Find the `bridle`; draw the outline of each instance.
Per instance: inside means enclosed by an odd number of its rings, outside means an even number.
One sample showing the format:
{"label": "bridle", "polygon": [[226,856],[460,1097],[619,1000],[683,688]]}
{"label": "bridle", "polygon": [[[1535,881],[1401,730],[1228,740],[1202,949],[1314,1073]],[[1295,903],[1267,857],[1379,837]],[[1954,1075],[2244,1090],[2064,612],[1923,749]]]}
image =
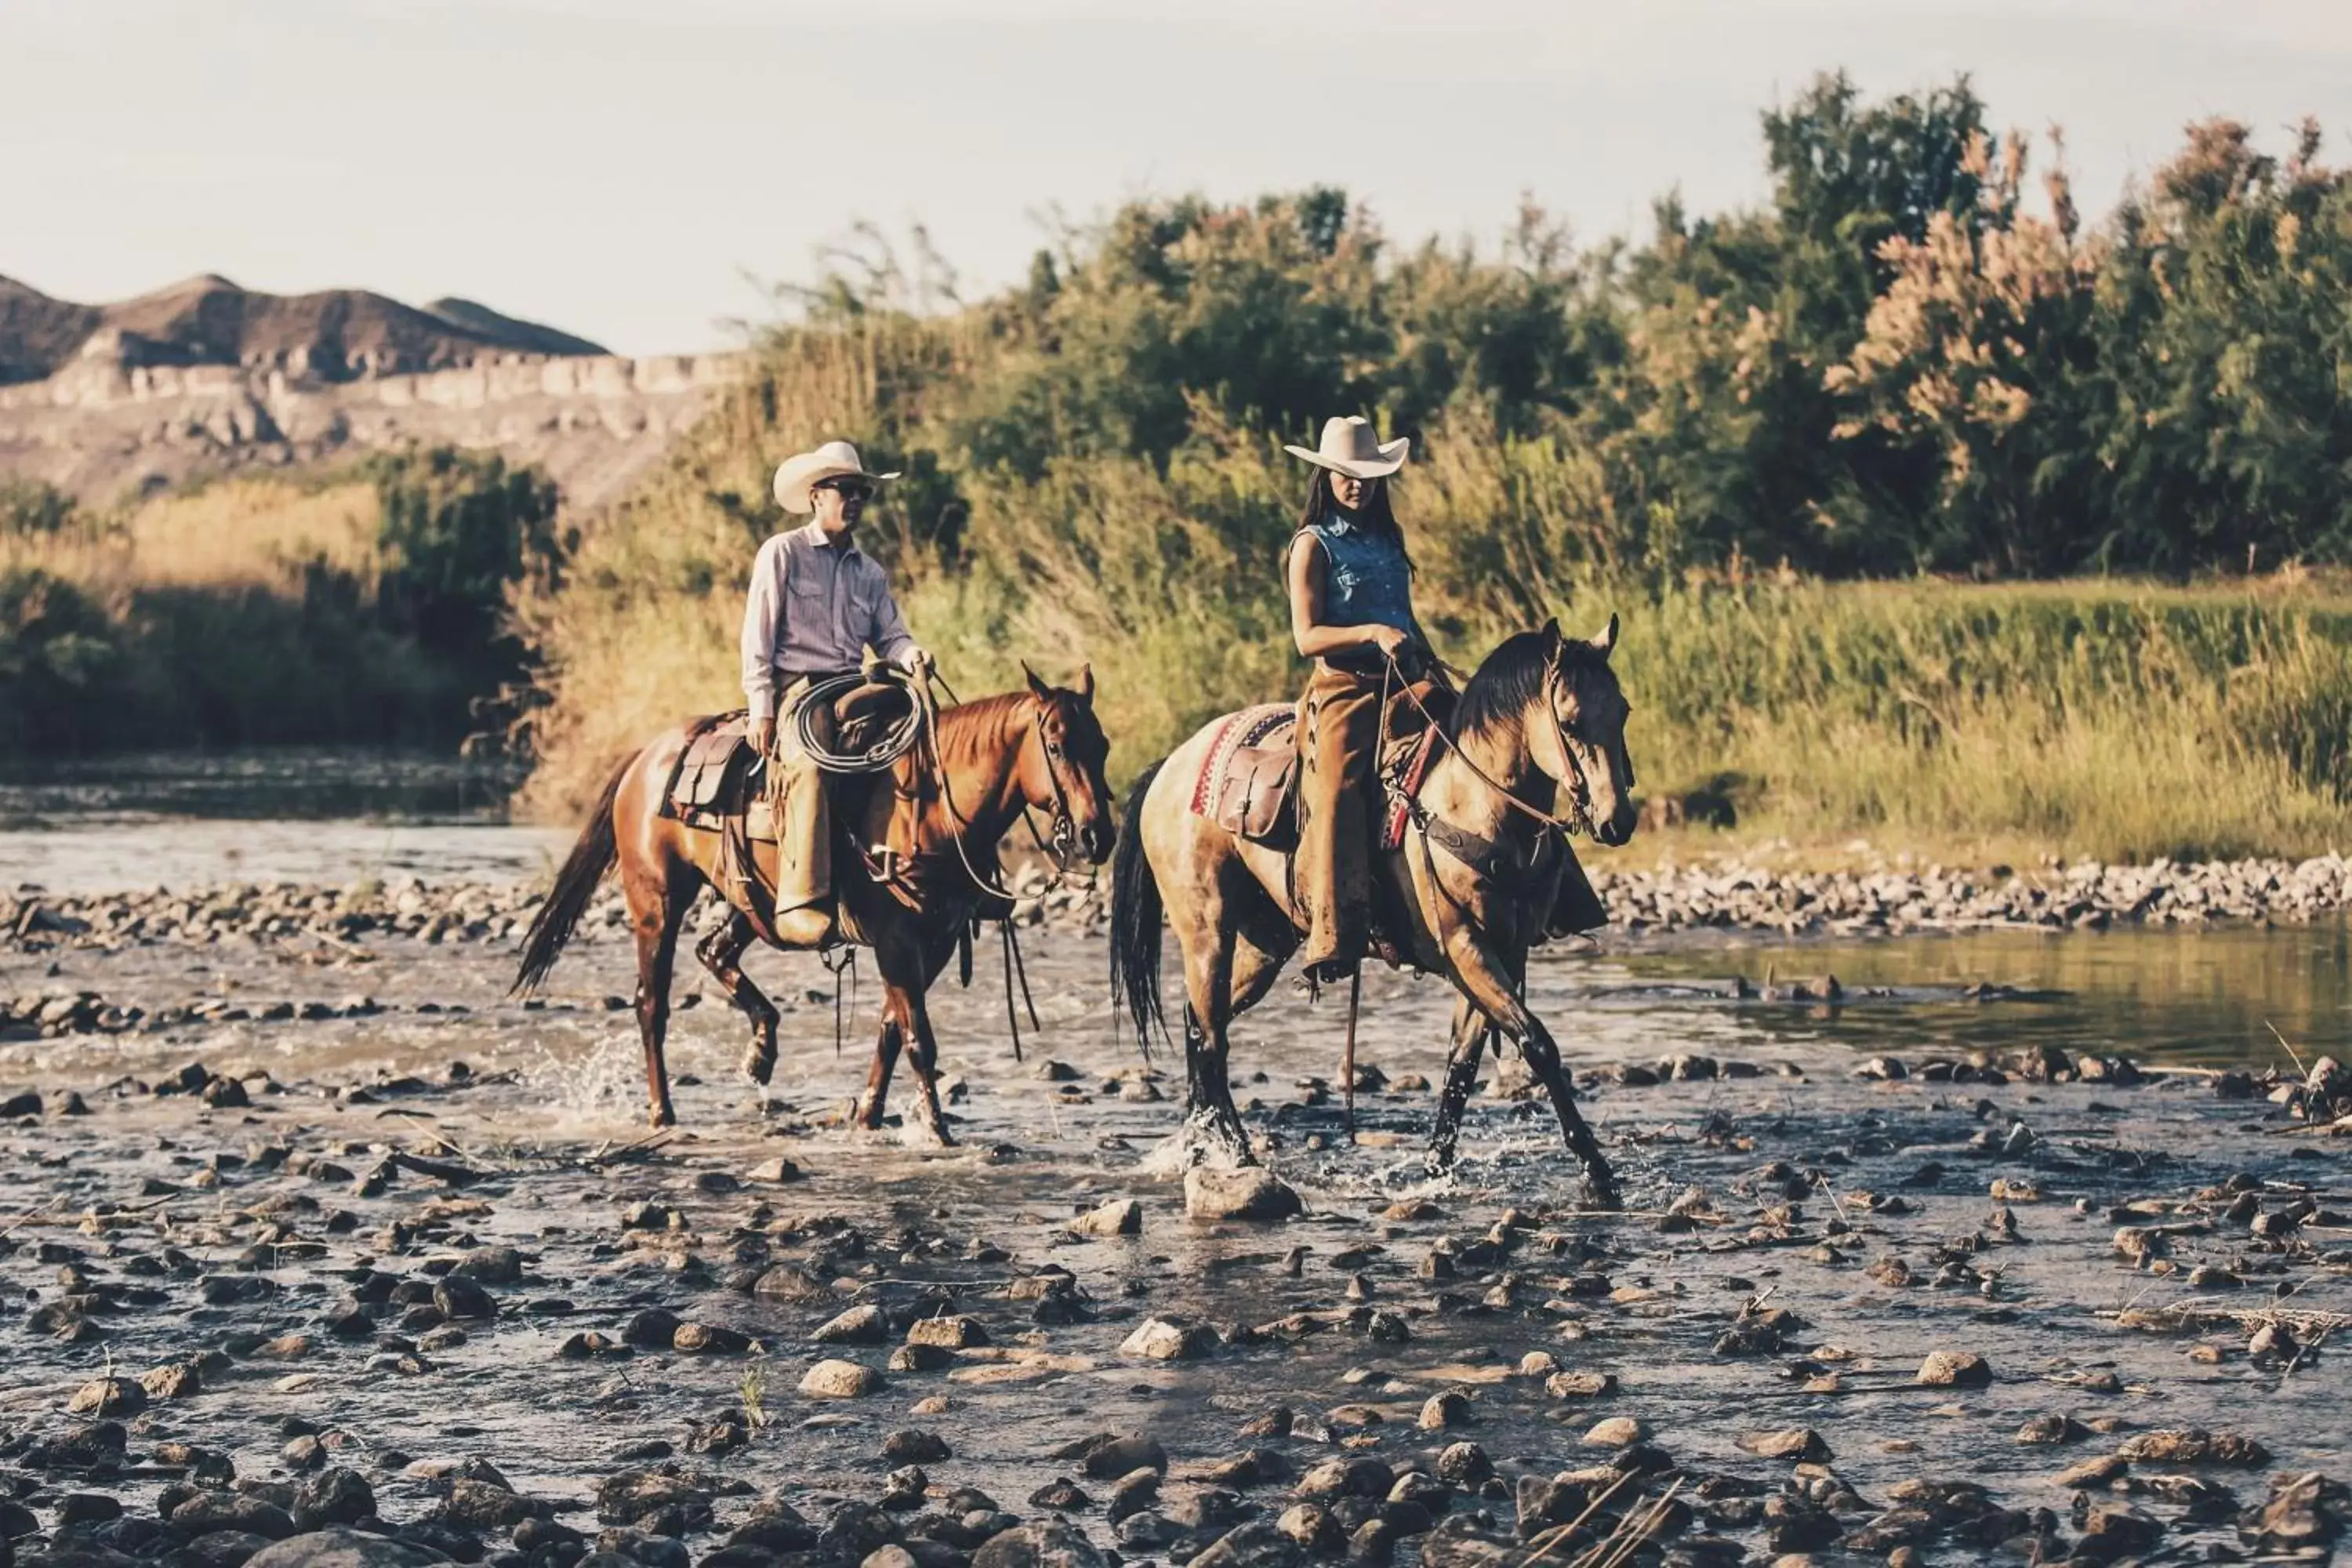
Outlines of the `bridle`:
{"label": "bridle", "polygon": [[[1020,816],[1033,840],[1054,866],[1048,888],[1058,888],[1071,881],[1076,845],[1076,829],[1068,789],[1061,773],[1067,761],[1066,748],[1053,740],[1045,729],[1045,704],[1034,699],[1033,723],[1054,799],[1049,834],[1039,834],[1033,807],[1024,793]],[[937,706],[928,689],[918,689],[917,701],[925,707],[931,767],[940,783],[942,803],[954,831],[950,835],[966,875],[984,892],[1011,903],[1022,897],[980,869],[966,842],[973,823],[954,801],[950,771],[938,749]],[[961,705],[951,688],[934,671],[930,678],[947,691],[950,701]]]}
{"label": "bridle", "polygon": [[1560,652],[1556,650],[1547,660],[1540,695],[1557,745],[1570,777],[1560,782],[1569,788],[1571,813],[1565,816],[1542,810],[1526,802],[1486,772],[1426,708],[1391,655],[1386,659],[1388,674],[1415,708],[1441,743],[1453,752],[1473,774],[1491,788],[1511,807],[1535,819],[1544,829],[1571,836],[1580,831],[1598,839],[1597,826],[1592,816],[1592,792],[1584,766],[1567,737],[1554,696],[1565,674]]}

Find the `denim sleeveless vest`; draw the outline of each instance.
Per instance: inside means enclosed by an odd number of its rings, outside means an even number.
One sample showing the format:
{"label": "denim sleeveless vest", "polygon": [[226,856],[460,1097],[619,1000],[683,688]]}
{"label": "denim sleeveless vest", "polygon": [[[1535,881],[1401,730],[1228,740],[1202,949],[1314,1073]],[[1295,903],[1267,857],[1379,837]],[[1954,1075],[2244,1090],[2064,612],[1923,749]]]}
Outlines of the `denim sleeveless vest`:
{"label": "denim sleeveless vest", "polygon": [[[1302,531],[1312,534],[1322,546],[1324,568],[1324,619],[1331,625],[1384,625],[1410,634],[1413,629],[1410,591],[1410,570],[1401,545],[1391,539],[1371,533],[1343,516],[1331,515]],[[1354,668],[1353,659],[1334,659],[1344,668]]]}

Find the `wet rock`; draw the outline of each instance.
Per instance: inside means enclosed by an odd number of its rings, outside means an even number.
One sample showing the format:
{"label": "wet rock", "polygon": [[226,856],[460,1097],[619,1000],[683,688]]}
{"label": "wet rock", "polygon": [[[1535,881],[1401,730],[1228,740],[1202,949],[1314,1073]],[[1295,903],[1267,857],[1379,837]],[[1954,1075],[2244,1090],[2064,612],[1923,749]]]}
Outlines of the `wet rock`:
{"label": "wet rock", "polygon": [[485,1321],[498,1317],[497,1303],[487,1289],[475,1279],[453,1274],[437,1282],[433,1290],[433,1303],[445,1318],[457,1321]]}
{"label": "wet rock", "polygon": [[2078,1552],[2099,1563],[2145,1555],[2157,1545],[2164,1531],[2160,1521],[2144,1512],[2117,1504],[2094,1507],[2084,1521]]}
{"label": "wet rock", "polygon": [[1831,1447],[1819,1433],[1810,1428],[1790,1428],[1744,1434],[1736,1440],[1738,1447],[1761,1458],[1811,1464],[1829,1464],[1832,1458]]}
{"label": "wet rock", "polygon": [[1270,1523],[1262,1521],[1243,1524],[1228,1531],[1202,1552],[1190,1560],[1193,1568],[1294,1568],[1302,1559],[1297,1544]]}
{"label": "wet rock", "polygon": [[138,1384],[150,1399],[167,1401],[191,1398],[203,1391],[202,1377],[196,1366],[191,1363],[171,1363],[150,1370],[142,1374]]}
{"label": "wet rock", "polygon": [[1315,1503],[1297,1503],[1286,1510],[1274,1522],[1274,1529],[1301,1548],[1313,1552],[1334,1552],[1343,1549],[1348,1534],[1328,1510]]}
{"label": "wet rock", "polygon": [[451,1560],[436,1552],[414,1544],[339,1527],[298,1534],[278,1542],[248,1559],[245,1568],[429,1568]]}
{"label": "wet rock", "polygon": [[753,1285],[752,1293],[759,1298],[798,1303],[816,1303],[832,1300],[835,1294],[829,1285],[806,1269],[792,1264],[778,1264],[761,1272]]}
{"label": "wet rock", "polygon": [[895,1465],[912,1465],[941,1462],[950,1458],[950,1448],[945,1439],[935,1433],[915,1428],[903,1428],[887,1435],[882,1446],[882,1452],[886,1460]]}
{"label": "wet rock", "polygon": [[1037,1489],[1028,1500],[1031,1506],[1059,1512],[1086,1512],[1093,1507],[1093,1499],[1067,1477],[1057,1477],[1055,1480]]}
{"label": "wet rock", "polygon": [[905,1342],[952,1351],[984,1346],[989,1342],[984,1328],[977,1319],[963,1315],[944,1315],[918,1319],[908,1326]]}
{"label": "wet rock", "polygon": [[1121,1434],[1103,1433],[1082,1438],[1056,1452],[1055,1458],[1076,1461],[1089,1479],[1116,1479],[1139,1468],[1148,1468],[1165,1473],[1170,1460],[1160,1443],[1150,1434],[1138,1431]]}
{"label": "wet rock", "polygon": [[1471,1403],[1466,1395],[1457,1391],[1447,1391],[1432,1395],[1424,1404],[1417,1423],[1423,1431],[1441,1431],[1475,1424]]}
{"label": "wet rock", "polygon": [[1618,1386],[1617,1376],[1612,1373],[1575,1371],[1565,1371],[1553,1373],[1545,1380],[1545,1392],[1552,1397],[1559,1399],[1585,1399],[1604,1396],[1614,1393]]}
{"label": "wet rock", "polygon": [[[1116,1479],[1108,1489],[1107,1508],[1108,1515],[1116,1523],[1147,1509],[1157,1500],[1161,1478],[1160,1471],[1149,1467],[1140,1467]],[[1169,1542],[1161,1541],[1157,1545],[1165,1546]]]}
{"label": "wet rock", "polygon": [[2128,1462],[2117,1455],[2103,1455],[2084,1460],[2061,1471],[2054,1479],[2059,1487],[2087,1489],[2106,1486],[2128,1473]]}
{"label": "wet rock", "polygon": [[1214,1331],[1202,1324],[1181,1324],[1151,1317],[1137,1327],[1120,1345],[1118,1353],[1129,1358],[1169,1361],[1202,1359],[1213,1353],[1220,1342]]}
{"label": "wet rock", "polygon": [[880,1373],[858,1363],[830,1358],[814,1363],[799,1382],[799,1392],[805,1397],[831,1399],[860,1398],[880,1393],[887,1384]]}
{"label": "wet rock", "polygon": [[709,1489],[687,1478],[656,1470],[632,1470],[605,1478],[594,1488],[597,1519],[606,1525],[619,1527],[635,1526],[667,1514],[674,1515],[690,1530],[708,1529],[714,1495]]}
{"label": "wet rock", "polygon": [[239,1531],[279,1542],[299,1533],[288,1511],[260,1498],[225,1491],[203,1491],[180,1502],[168,1513],[170,1522],[193,1537],[222,1531]]}
{"label": "wet rock", "polygon": [[1495,1467],[1485,1450],[1476,1442],[1452,1443],[1440,1452],[1437,1461],[1437,1474],[1441,1479],[1455,1487],[1466,1489],[1474,1489],[1495,1473]]}
{"label": "wet rock", "polygon": [[107,1377],[92,1381],[79,1389],[68,1401],[67,1409],[69,1414],[108,1416],[126,1416],[138,1415],[146,1408],[149,1401],[148,1391],[138,1383],[123,1378]]}
{"label": "wet rock", "polygon": [[2272,1458],[2269,1450],[2256,1440],[2229,1432],[2173,1428],[2150,1431],[2134,1436],[2117,1447],[2118,1457],[2127,1461],[2188,1465],[2209,1465],[2257,1468],[2268,1466]]}
{"label": "wet rock", "polygon": [[844,1311],[818,1327],[812,1336],[814,1342],[878,1345],[887,1342],[888,1335],[887,1320],[881,1309],[870,1304],[860,1304]]}
{"label": "wet rock", "polygon": [[1143,1210],[1140,1203],[1131,1197],[1108,1201],[1073,1221],[1069,1229],[1080,1236],[1101,1237],[1140,1235],[1143,1224]]}
{"label": "wet rock", "polygon": [[744,1354],[752,1348],[753,1342],[750,1334],[726,1326],[698,1323],[683,1323],[673,1333],[672,1345],[680,1352],[691,1354],[728,1355]]}
{"label": "wet rock", "polygon": [[2352,1489],[2315,1471],[2273,1478],[2268,1498],[2260,1508],[2249,1510],[2239,1521],[2240,1536],[2246,1543],[2264,1552],[2281,1554],[2323,1553],[2352,1529]]}
{"label": "wet rock", "polygon": [[316,1531],[334,1526],[353,1524],[377,1514],[377,1500],[371,1484],[354,1470],[340,1467],[327,1468],[306,1479],[296,1490],[291,1516],[299,1531]]}
{"label": "wet rock", "polygon": [[971,1568],[1109,1568],[1109,1561],[1078,1529],[1062,1521],[1055,1520],[1015,1527],[993,1536],[973,1552]]}
{"label": "wet rock", "polygon": [[622,1340],[625,1344],[640,1349],[670,1349],[681,1321],[675,1314],[657,1308],[650,1308],[635,1313],[623,1331]]}
{"label": "wet rock", "polygon": [[1587,1430],[1580,1441],[1586,1447],[1625,1448],[1642,1441],[1648,1436],[1648,1429],[1644,1423],[1632,1416],[1617,1416],[1604,1419]]}
{"label": "wet rock", "polygon": [[1386,1463],[1369,1458],[1328,1459],[1307,1469],[1295,1489],[1295,1495],[1304,1500],[1325,1500],[1349,1497],[1384,1500],[1394,1482],[1393,1472]]}
{"label": "wet rock", "polygon": [[2089,1430],[2070,1415],[2053,1414],[2031,1417],[2021,1425],[2015,1439],[2021,1446],[2064,1444],[2077,1441],[2089,1435]]}
{"label": "wet rock", "polygon": [[1914,1382],[1922,1386],[1979,1388],[1989,1386],[1994,1379],[1991,1370],[1985,1359],[1972,1352],[1940,1351],[1931,1352],[1924,1358]]}
{"label": "wet rock", "polygon": [[1186,1213],[1193,1220],[1267,1222],[1289,1218],[1302,1213],[1304,1206],[1297,1193],[1265,1169],[1255,1166],[1225,1171],[1200,1165],[1188,1172],[1185,1180]]}
{"label": "wet rock", "polygon": [[548,1504],[519,1495],[500,1479],[493,1479],[461,1475],[450,1481],[447,1491],[432,1514],[435,1521],[454,1530],[485,1532],[511,1530],[528,1520],[543,1517],[551,1511]]}

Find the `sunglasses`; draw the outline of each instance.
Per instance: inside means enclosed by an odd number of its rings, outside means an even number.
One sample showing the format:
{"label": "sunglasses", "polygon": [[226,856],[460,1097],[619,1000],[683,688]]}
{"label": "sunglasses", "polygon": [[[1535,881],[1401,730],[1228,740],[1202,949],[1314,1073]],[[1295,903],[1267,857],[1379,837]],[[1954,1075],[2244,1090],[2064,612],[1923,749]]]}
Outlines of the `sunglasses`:
{"label": "sunglasses", "polygon": [[816,488],[835,491],[847,500],[868,500],[875,492],[875,487],[868,481],[850,479],[824,482]]}

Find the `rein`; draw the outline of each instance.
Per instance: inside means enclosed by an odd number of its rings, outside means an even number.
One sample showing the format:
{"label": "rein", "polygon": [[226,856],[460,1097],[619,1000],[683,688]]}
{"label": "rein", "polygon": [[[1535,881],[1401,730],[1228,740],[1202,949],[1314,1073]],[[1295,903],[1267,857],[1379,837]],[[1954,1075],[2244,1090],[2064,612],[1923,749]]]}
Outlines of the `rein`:
{"label": "rein", "polygon": [[1591,788],[1582,764],[1569,743],[1551,697],[1560,668],[1556,660],[1547,666],[1541,696],[1561,755],[1572,776],[1570,795],[1575,815],[1567,817],[1538,809],[1526,802],[1489,774],[1427,709],[1391,655],[1387,659],[1389,673],[1395,678],[1396,685],[1421,715],[1438,742],[1454,753],[1474,775],[1499,795],[1506,804],[1538,821],[1544,828],[1571,835],[1580,831],[1596,836],[1591,815]]}

